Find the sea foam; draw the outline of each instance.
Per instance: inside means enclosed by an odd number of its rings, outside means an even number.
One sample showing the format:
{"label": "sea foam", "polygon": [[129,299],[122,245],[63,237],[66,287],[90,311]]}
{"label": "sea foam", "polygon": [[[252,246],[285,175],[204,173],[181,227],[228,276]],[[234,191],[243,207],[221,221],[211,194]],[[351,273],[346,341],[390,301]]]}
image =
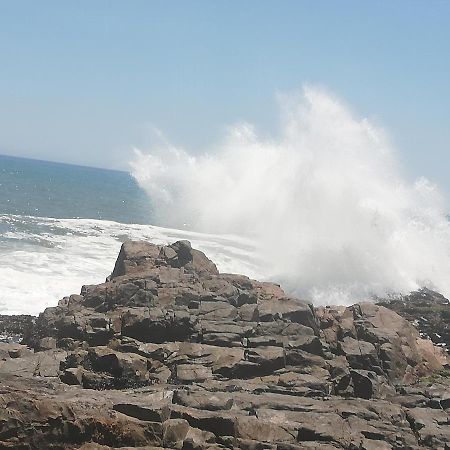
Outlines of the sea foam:
{"label": "sea foam", "polygon": [[193,246],[205,252],[217,265],[220,271],[245,273],[253,277],[259,276],[258,263],[254,258],[252,243],[245,239],[231,236],[212,235],[146,225],[125,224],[112,221],[88,219],[61,219],[15,215],[0,215],[0,222],[6,230],[1,233],[0,272],[1,287],[0,296],[0,314],[30,314],[37,315],[47,307],[56,305],[59,299],[67,295],[79,293],[82,285],[102,283],[112,271],[122,242],[128,239],[148,241],[157,244],[169,244],[181,239],[191,240]]}
{"label": "sea foam", "polygon": [[410,291],[423,286],[431,287],[450,297],[450,227],[445,215],[445,203],[437,188],[424,178],[411,183],[404,175],[396,160],[393,148],[384,132],[366,119],[356,117],[342,102],[323,90],[306,87],[301,94],[281,101],[281,131],[277,137],[262,138],[250,124],[239,124],[231,128],[221,143],[211,152],[195,155],[166,143],[147,151],[136,150],[135,160],[131,163],[133,175],[150,196],[160,222],[178,228],[185,226],[200,232],[230,234],[247,237],[254,242],[259,276],[279,281],[288,291],[311,299],[318,303],[347,303],[377,295]]}

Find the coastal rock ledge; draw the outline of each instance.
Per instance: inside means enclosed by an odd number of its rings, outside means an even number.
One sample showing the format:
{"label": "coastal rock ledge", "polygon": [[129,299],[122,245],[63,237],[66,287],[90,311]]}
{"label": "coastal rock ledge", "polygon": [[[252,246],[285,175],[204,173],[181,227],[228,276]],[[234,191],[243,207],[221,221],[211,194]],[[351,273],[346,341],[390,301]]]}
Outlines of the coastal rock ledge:
{"label": "coastal rock ledge", "polygon": [[[213,262],[186,241],[180,241],[168,246],[129,241],[123,244],[112,274],[103,285],[83,286],[81,294],[63,298],[56,307],[46,309],[26,331],[22,342],[1,342],[0,449],[103,449],[116,448],[217,450],[221,449],[272,450],[316,449],[327,450],[450,449],[450,413],[449,362],[446,350],[423,338],[412,323],[387,307],[368,302],[346,307],[314,307],[308,302],[287,296],[277,284],[253,281],[245,276],[219,273]],[[449,303],[441,301],[439,308],[449,316]]]}

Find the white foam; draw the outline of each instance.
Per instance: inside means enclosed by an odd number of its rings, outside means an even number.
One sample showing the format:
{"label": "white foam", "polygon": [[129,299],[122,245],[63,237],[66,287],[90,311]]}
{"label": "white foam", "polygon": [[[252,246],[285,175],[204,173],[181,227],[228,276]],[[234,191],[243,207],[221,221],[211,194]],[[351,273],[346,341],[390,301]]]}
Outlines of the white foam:
{"label": "white foam", "polygon": [[247,273],[251,276],[258,275],[255,271],[257,264],[254,259],[251,241],[231,236],[211,235],[144,225],[129,225],[108,221],[84,219],[56,219],[7,215],[0,217],[0,222],[27,224],[31,223],[32,227],[38,227],[39,231],[34,233],[28,228],[24,231],[12,231],[2,235],[18,244],[0,253],[0,314],[37,314],[47,307],[56,305],[58,300],[64,296],[80,292],[81,285],[102,283],[112,270],[121,244],[125,239],[143,239],[158,244],[167,244],[182,239],[189,239],[194,246],[208,254],[223,272]]}
{"label": "white foam", "polygon": [[311,298],[320,303],[349,303],[374,294],[382,295],[388,292],[406,292],[424,286],[435,288],[450,297],[450,226],[445,216],[444,203],[437,188],[422,178],[413,184],[406,180],[396,162],[394,152],[384,132],[365,119],[357,118],[338,100],[324,91],[307,88],[296,100],[282,100],[282,129],[279,137],[261,138],[249,124],[241,124],[231,128],[224,141],[208,154],[195,156],[166,143],[147,152],[137,151],[132,167],[134,176],[151,197],[160,222],[176,227],[187,223],[191,229],[212,233],[230,233],[241,236],[250,236],[255,242],[258,259],[266,262],[255,271],[280,282],[290,291]]}

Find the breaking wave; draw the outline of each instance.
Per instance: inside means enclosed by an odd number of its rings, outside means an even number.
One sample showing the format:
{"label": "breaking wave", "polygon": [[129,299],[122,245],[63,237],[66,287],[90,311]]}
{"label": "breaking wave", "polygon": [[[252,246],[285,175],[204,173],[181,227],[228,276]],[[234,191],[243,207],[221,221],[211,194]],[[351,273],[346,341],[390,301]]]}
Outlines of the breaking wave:
{"label": "breaking wave", "polygon": [[150,196],[160,224],[210,233],[228,233],[253,239],[258,260],[264,261],[259,268],[262,277],[279,281],[289,291],[312,299],[318,303],[351,302],[371,296],[395,292],[406,292],[425,286],[441,291],[446,296],[450,296],[450,227],[445,215],[445,203],[437,188],[424,178],[412,183],[402,174],[391,145],[383,131],[365,119],[358,118],[339,100],[322,90],[307,87],[291,100],[281,99],[281,130],[278,137],[262,138],[250,124],[239,124],[231,128],[221,143],[211,152],[195,156],[166,142],[146,152],[137,150],[132,166],[133,175]]}

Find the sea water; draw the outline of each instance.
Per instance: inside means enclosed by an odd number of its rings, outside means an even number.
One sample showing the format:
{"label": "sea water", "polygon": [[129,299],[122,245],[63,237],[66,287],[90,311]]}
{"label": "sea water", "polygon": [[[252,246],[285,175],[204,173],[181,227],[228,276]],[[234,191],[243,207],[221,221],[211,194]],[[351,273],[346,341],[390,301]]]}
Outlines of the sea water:
{"label": "sea water", "polygon": [[111,273],[122,242],[128,239],[143,239],[160,244],[172,243],[180,239],[188,239],[197,247],[208,253],[223,271],[239,271],[255,275],[251,243],[244,239],[164,228],[153,225],[152,206],[149,198],[129,173],[4,156],[0,156],[0,314],[37,314],[48,306],[55,306],[61,297],[80,292],[81,285],[101,283]]}

